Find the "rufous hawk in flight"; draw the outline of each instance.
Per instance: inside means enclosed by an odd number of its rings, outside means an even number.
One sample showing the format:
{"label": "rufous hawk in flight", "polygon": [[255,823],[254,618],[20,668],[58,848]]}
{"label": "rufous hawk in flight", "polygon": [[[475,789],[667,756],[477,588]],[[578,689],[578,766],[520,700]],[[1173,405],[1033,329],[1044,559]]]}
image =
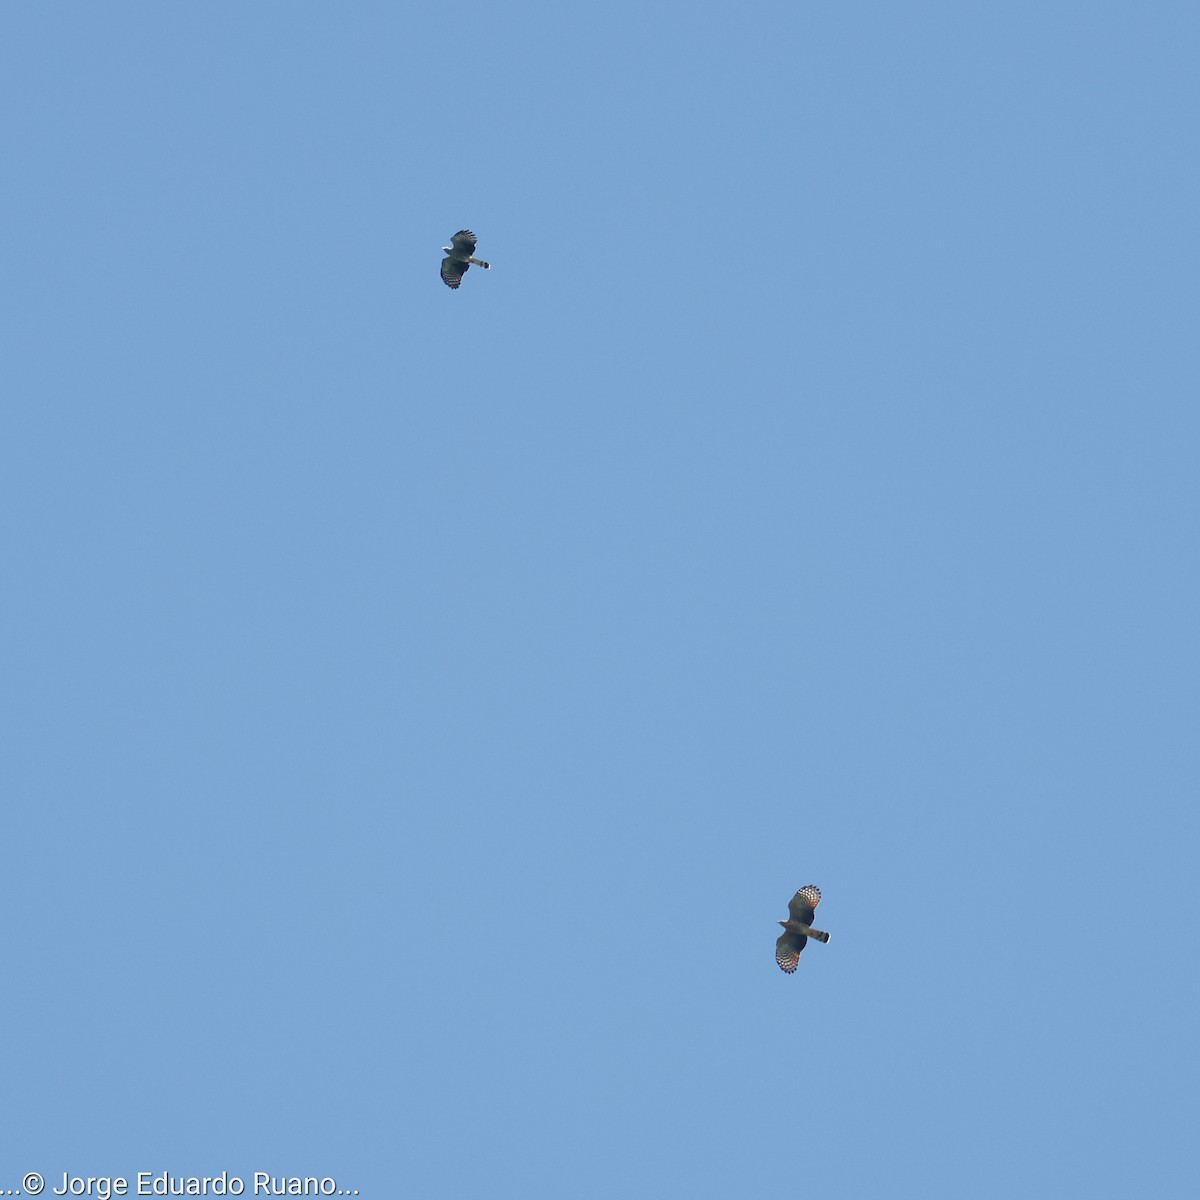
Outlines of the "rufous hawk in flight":
{"label": "rufous hawk in flight", "polygon": [[476,248],[476,235],[468,230],[460,230],[451,239],[452,245],[441,248],[446,256],[441,263],[440,272],[443,282],[452,289],[458,288],[464,275],[472,263],[484,269],[490,269],[490,263],[473,256]]}
{"label": "rufous hawk in flight", "polygon": [[776,962],[785,973],[793,973],[797,968],[801,954],[809,938],[814,938],[823,943],[829,942],[831,934],[812,928],[815,917],[815,910],[821,899],[821,890],[814,885],[806,885],[799,890],[789,903],[789,920],[777,922],[784,927],[784,932],[778,939],[776,945]]}

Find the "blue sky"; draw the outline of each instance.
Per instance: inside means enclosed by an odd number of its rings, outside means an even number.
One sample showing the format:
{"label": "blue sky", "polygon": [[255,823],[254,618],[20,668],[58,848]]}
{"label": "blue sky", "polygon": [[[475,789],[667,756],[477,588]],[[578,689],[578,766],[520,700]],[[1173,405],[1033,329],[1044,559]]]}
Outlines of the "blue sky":
{"label": "blue sky", "polygon": [[[24,1176],[319,1176],[366,1197],[955,1197],[1183,1195],[1194,1179],[1197,972],[1190,919],[1197,865],[1197,324],[1196,8],[1191,4],[456,4],[30,4],[0,9],[3,569],[5,1077],[0,1189]],[[803,883],[822,887],[821,924],[834,934],[786,978],[772,961],[776,922]],[[451,293],[438,281],[439,246],[467,226],[492,264]]]}

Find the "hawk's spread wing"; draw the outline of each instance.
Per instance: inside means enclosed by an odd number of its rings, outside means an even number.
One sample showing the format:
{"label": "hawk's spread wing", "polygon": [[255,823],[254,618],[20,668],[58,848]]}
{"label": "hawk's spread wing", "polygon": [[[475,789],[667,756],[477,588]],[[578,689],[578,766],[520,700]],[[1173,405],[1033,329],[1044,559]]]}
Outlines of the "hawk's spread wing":
{"label": "hawk's spread wing", "polygon": [[806,936],[789,931],[785,931],[777,940],[776,947],[776,962],[785,973],[793,973],[797,968],[800,959],[800,955],[808,940]]}
{"label": "hawk's spread wing", "polygon": [[812,925],[815,919],[815,909],[820,902],[821,896],[820,889],[814,885],[807,885],[799,890],[789,903],[789,913],[793,919],[805,925]]}
{"label": "hawk's spread wing", "polygon": [[472,231],[466,230],[459,230],[450,241],[456,254],[466,258],[473,256],[476,248],[476,238]]}
{"label": "hawk's spread wing", "polygon": [[447,255],[441,262],[440,274],[443,282],[452,288],[458,288],[465,273],[469,268],[469,264],[464,261],[458,261]]}

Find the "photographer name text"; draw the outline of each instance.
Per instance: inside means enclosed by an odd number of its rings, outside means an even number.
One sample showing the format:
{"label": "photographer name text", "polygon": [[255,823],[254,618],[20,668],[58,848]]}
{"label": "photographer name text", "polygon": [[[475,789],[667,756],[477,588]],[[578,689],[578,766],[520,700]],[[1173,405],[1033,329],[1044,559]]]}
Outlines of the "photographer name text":
{"label": "photographer name text", "polygon": [[[167,1197],[172,1196],[358,1196],[357,1189],[341,1188],[333,1178],[275,1176],[267,1172],[255,1172],[247,1179],[225,1172],[212,1176],[188,1176],[162,1172],[139,1171],[132,1179],[120,1176],[107,1177],[77,1176],[65,1171],[59,1184],[48,1189],[56,1197],[91,1197],[97,1200],[110,1200],[114,1197],[135,1196]],[[24,1179],[26,1195],[38,1195],[45,1190],[45,1181],[34,1171]]]}

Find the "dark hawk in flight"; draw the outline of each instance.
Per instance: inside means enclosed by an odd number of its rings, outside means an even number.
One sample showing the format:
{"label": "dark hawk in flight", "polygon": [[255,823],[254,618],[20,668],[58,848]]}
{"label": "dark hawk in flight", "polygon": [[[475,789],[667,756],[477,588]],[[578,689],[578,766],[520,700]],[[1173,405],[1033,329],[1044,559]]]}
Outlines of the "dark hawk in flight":
{"label": "dark hawk in flight", "polygon": [[830,934],[813,928],[812,923],[815,919],[815,910],[821,899],[820,889],[814,885],[806,885],[799,890],[789,903],[789,919],[778,923],[784,927],[784,932],[778,939],[776,945],[776,960],[783,972],[792,973],[797,969],[801,953],[810,937],[824,943],[830,942]]}
{"label": "dark hawk in flight", "polygon": [[489,263],[473,256],[476,246],[476,236],[470,230],[460,230],[451,239],[452,244],[442,248],[446,256],[441,263],[440,272],[443,282],[452,289],[458,288],[464,275],[472,263],[484,269],[490,269]]}

